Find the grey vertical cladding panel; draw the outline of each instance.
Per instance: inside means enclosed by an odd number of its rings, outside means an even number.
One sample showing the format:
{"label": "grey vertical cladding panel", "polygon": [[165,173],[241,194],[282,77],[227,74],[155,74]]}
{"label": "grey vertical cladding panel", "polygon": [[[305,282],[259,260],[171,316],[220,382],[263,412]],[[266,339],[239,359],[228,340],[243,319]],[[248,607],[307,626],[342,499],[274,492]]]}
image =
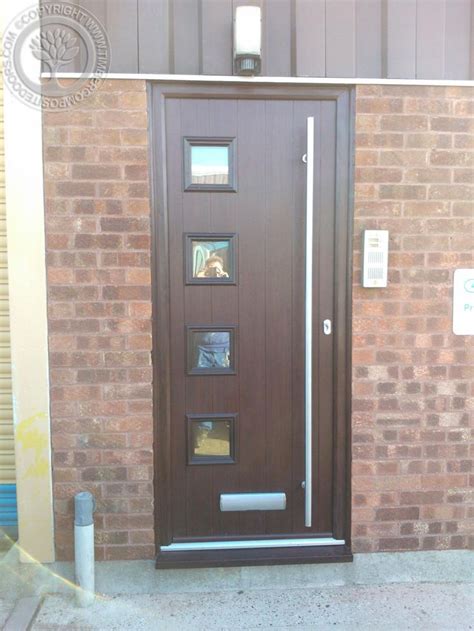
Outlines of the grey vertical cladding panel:
{"label": "grey vertical cladding panel", "polygon": [[416,78],[416,0],[387,0],[387,78],[397,78],[412,79]]}
{"label": "grey vertical cladding panel", "polygon": [[445,42],[446,10],[446,0],[417,0],[416,37],[416,77],[419,79],[428,79],[444,77],[445,71]]}
{"label": "grey vertical cladding panel", "polygon": [[471,25],[470,32],[470,70],[469,77],[474,80],[474,0],[471,0],[471,22],[470,27]]}
{"label": "grey vertical cladding panel", "polygon": [[215,75],[232,75],[232,24],[233,20],[232,9],[232,0],[202,0],[202,70],[203,74]]}
{"label": "grey vertical cladding panel", "polygon": [[172,72],[176,74],[201,74],[201,49],[200,45],[201,33],[201,0],[171,0],[173,33],[172,34]]}
{"label": "grey vertical cladding panel", "polygon": [[265,39],[266,69],[267,76],[291,76],[292,72],[292,33],[293,29],[292,18],[292,4],[291,0],[267,0],[264,5],[263,19],[265,23],[264,27]]}
{"label": "grey vertical cladding panel", "polygon": [[138,73],[138,13],[137,0],[108,0],[107,5],[107,15],[106,22],[111,51],[111,72],[134,73]]}
{"label": "grey vertical cladding panel", "polygon": [[469,78],[471,39],[471,0],[448,0],[446,7],[445,58],[445,73],[443,78],[452,80]]}
{"label": "grey vertical cladding panel", "polygon": [[327,0],[326,5],[326,76],[331,77],[355,77],[355,0]]}
{"label": "grey vertical cladding panel", "polygon": [[367,78],[378,78],[382,77],[382,0],[357,0],[356,5],[356,76]]}
{"label": "grey vertical cladding panel", "polygon": [[139,72],[144,73],[170,73],[169,47],[169,0],[138,0],[138,58]]}
{"label": "grey vertical cladding panel", "polygon": [[326,59],[325,55],[326,41],[325,37],[326,33],[325,26],[325,0],[295,0],[295,20],[296,76],[319,77],[326,77]]}
{"label": "grey vertical cladding panel", "polygon": [[110,0],[76,0],[74,4],[77,4],[89,10],[101,23],[107,29],[107,21],[108,5]]}
{"label": "grey vertical cladding panel", "polygon": [[[82,7],[91,13],[101,24],[108,34],[107,23],[107,0],[74,0],[72,4]],[[85,67],[87,60],[87,52],[83,43],[79,37],[78,43],[79,49],[80,47],[79,53],[69,64],[62,66],[61,71],[64,72],[82,72]],[[49,71],[49,68],[45,67],[43,71]]]}
{"label": "grey vertical cladding panel", "polygon": [[[111,72],[233,75],[232,44],[233,16],[237,6],[250,4],[262,7],[262,76],[339,77],[466,80],[474,76],[474,0],[73,0],[74,4],[82,6],[96,16],[106,29],[111,45]],[[61,69],[65,72],[78,72],[84,67],[86,51],[83,46],[77,57]]]}

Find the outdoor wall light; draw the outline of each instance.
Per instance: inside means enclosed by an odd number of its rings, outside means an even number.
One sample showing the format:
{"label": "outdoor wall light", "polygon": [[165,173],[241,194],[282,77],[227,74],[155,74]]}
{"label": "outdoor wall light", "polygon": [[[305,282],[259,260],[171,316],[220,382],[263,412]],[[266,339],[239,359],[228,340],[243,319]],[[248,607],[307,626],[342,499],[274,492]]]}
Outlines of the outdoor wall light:
{"label": "outdoor wall light", "polygon": [[260,74],[261,66],[261,9],[257,6],[238,6],[235,11],[234,26],[234,73],[240,75],[255,75]]}

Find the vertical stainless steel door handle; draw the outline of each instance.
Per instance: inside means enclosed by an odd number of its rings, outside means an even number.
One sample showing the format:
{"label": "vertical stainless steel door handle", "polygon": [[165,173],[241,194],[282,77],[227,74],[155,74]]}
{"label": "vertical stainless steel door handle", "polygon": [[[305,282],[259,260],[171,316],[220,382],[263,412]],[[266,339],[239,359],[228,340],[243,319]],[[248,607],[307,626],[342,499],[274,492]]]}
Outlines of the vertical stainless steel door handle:
{"label": "vertical stainless steel door handle", "polygon": [[313,272],[313,198],[314,176],[314,117],[307,117],[307,138],[306,165],[307,169],[306,186],[306,232],[305,255],[305,482],[304,486],[305,496],[305,527],[312,527],[312,327],[313,323],[312,302]]}

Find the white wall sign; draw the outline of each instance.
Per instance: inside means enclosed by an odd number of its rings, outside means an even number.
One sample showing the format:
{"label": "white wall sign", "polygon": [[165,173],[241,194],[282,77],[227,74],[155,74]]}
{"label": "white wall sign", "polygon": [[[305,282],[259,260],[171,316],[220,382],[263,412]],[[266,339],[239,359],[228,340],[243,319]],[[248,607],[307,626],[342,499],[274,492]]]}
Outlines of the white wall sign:
{"label": "white wall sign", "polygon": [[474,269],[457,269],[454,273],[453,308],[453,332],[457,335],[474,335]]}

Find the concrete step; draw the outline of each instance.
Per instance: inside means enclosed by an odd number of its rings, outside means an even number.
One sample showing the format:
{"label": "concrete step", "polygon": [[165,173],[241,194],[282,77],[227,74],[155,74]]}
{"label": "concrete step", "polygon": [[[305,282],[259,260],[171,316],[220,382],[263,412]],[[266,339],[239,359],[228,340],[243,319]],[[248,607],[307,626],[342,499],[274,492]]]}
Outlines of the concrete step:
{"label": "concrete step", "polygon": [[[474,582],[474,551],[430,551],[422,552],[355,554],[353,563],[223,568],[181,570],[156,570],[153,561],[117,561],[96,563],[96,591],[108,595],[128,594],[183,593],[248,590],[315,588],[360,585],[379,585],[399,583],[463,583]],[[18,564],[18,552],[14,547],[3,559],[0,574],[0,594],[16,592],[18,596],[39,595],[47,593],[69,593],[73,590],[74,568],[73,563],[33,564]]]}

